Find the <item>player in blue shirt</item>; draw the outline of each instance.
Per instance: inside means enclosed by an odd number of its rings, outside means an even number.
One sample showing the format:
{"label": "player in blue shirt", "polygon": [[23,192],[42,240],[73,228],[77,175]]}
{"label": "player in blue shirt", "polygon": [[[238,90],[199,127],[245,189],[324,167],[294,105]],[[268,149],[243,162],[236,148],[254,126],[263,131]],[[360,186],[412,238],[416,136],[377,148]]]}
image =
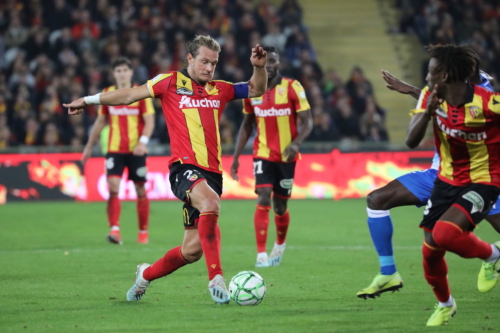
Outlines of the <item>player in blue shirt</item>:
{"label": "player in blue shirt", "polygon": [[[398,207],[412,205],[419,207],[426,205],[432,191],[440,163],[439,155],[435,152],[432,163],[431,168],[426,170],[408,173],[392,181],[385,186],[370,193],[367,198],[368,224],[372,240],[378,254],[380,266],[380,272],[373,280],[370,286],[358,292],[357,296],[361,298],[374,298],[384,292],[398,290],[403,287],[403,280],[397,271],[393,254],[392,242],[393,228],[389,210]],[[408,94],[418,100],[421,90],[394,77],[388,72],[383,70],[382,75],[387,84],[387,88],[404,94]],[[470,82],[490,91],[494,91],[491,83],[493,79],[487,74],[479,70],[480,59],[476,57],[476,74],[470,78]],[[500,233],[500,197],[489,213],[486,219],[496,231]]]}

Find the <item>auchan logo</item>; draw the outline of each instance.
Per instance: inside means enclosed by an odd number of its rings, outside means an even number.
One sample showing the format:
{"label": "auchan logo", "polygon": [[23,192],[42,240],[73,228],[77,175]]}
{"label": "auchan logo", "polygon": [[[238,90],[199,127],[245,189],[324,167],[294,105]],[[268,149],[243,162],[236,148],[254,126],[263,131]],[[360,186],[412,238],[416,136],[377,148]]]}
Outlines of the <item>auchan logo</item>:
{"label": "auchan logo", "polygon": [[291,110],[292,109],[288,108],[277,109],[273,107],[269,109],[262,109],[258,107],[255,107],[255,115],[259,117],[266,117],[283,116],[287,116],[291,115]]}
{"label": "auchan logo", "polygon": [[220,100],[211,100],[206,98],[202,99],[197,99],[193,98],[183,95],[179,103],[179,108],[203,107],[218,108],[220,108]]}

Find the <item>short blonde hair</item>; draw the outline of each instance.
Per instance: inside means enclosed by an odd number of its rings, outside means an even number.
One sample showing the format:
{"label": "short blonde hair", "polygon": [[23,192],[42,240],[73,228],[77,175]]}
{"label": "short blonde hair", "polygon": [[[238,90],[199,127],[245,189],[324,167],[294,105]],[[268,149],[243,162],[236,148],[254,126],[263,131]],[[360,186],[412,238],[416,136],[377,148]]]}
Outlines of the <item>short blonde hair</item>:
{"label": "short blonde hair", "polygon": [[213,38],[209,36],[197,35],[193,39],[187,42],[186,45],[187,53],[192,55],[193,59],[197,56],[199,52],[199,47],[204,46],[218,53],[222,50],[221,49],[220,44]]}

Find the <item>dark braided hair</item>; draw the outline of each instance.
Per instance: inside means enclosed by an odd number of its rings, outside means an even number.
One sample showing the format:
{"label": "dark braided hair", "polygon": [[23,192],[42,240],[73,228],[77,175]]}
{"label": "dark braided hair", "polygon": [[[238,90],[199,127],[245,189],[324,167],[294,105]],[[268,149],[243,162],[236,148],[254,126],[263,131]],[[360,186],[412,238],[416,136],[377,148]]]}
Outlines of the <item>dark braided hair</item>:
{"label": "dark braided hair", "polygon": [[449,82],[464,82],[474,74],[474,68],[476,67],[477,55],[469,45],[460,46],[449,44],[447,45],[431,45],[427,47],[431,57],[436,59],[438,64],[435,70],[439,72],[444,72],[448,74]]}

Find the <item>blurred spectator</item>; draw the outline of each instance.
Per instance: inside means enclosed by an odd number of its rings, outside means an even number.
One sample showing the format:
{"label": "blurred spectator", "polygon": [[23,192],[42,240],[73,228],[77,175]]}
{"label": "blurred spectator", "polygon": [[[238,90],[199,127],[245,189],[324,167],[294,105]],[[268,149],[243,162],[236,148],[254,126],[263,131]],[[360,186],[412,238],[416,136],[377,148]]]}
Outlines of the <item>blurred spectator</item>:
{"label": "blurred spectator", "polygon": [[4,125],[0,127],[0,149],[3,149],[17,145],[16,144],[16,142],[12,139],[11,134],[9,127]]}
{"label": "blurred spectator", "polygon": [[[211,34],[221,43],[220,63],[216,71],[217,78],[234,82],[248,80],[254,70],[249,61],[251,47],[258,43],[277,47],[281,52],[281,72],[286,76],[298,79],[304,87],[313,110],[315,126],[311,140],[336,140],[345,136],[359,138],[361,134],[359,119],[369,119],[364,116],[366,100],[374,93],[358,68],[347,85],[348,96],[341,78],[332,70],[323,73],[302,21],[303,11],[297,0],[283,0],[279,7],[269,0],[190,0],[186,1],[114,0],[27,0],[7,2],[15,5],[0,5],[0,67],[0,126],[3,130],[3,145],[69,145],[77,150],[86,143],[89,128],[97,114],[97,106],[89,106],[82,116],[69,118],[61,103],[86,95],[94,95],[113,83],[108,65],[118,56],[130,56],[134,71],[133,82],[140,85],[160,73],[184,68],[185,42],[198,34]],[[221,119],[220,128],[222,144],[233,143],[242,118],[241,102],[237,101],[228,104]],[[169,139],[159,101],[155,100],[157,122],[152,142],[168,143]],[[482,45],[492,37],[497,48],[500,52],[500,38],[496,36],[486,38],[482,35],[475,35],[476,44]],[[483,27],[488,34],[495,35],[497,30],[492,23]],[[452,20],[441,28],[448,35]],[[368,138],[366,127],[362,136]],[[348,106],[337,105],[343,100]],[[489,16],[494,16],[492,10],[487,10]]]}

